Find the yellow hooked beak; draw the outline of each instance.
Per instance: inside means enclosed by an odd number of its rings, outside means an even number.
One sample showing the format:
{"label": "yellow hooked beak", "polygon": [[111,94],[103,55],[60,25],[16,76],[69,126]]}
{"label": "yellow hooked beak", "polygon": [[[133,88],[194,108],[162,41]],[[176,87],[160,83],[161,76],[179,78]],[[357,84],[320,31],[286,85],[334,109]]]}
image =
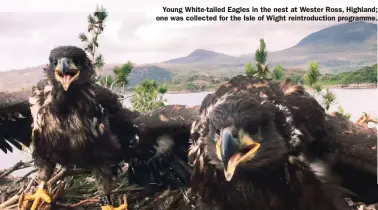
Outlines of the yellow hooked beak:
{"label": "yellow hooked beak", "polygon": [[79,69],[76,66],[72,60],[64,57],[58,60],[58,63],[54,70],[56,79],[62,84],[64,90],[67,91],[70,85],[73,81],[77,79],[80,73]]}
{"label": "yellow hooked beak", "polygon": [[223,129],[220,135],[220,139],[217,140],[216,147],[216,152],[217,156],[222,162],[224,166],[224,171],[226,180],[230,181],[234,175],[235,170],[238,165],[246,162],[254,157],[261,144],[255,141],[247,134],[242,131],[239,132],[238,138],[235,138],[232,134],[232,127],[228,127]]}

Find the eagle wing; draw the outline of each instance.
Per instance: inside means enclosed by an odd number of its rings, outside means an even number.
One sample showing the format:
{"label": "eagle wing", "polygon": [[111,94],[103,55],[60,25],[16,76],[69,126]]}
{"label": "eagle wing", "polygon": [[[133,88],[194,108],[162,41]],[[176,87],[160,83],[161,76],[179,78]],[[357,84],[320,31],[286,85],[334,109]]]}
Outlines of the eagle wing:
{"label": "eagle wing", "polygon": [[94,90],[97,102],[106,110],[109,121],[110,128],[113,134],[119,138],[124,154],[123,158],[128,164],[128,178],[129,184],[136,184],[141,186],[145,186],[151,184],[158,184],[153,186],[164,187],[168,186],[174,188],[180,186],[187,186],[190,178],[190,168],[187,163],[187,155],[188,151],[191,125],[198,115],[199,106],[193,107],[188,107],[180,105],[170,105],[162,107],[146,113],[134,112],[122,106],[116,94],[101,86],[96,86]]}
{"label": "eagle wing", "polygon": [[295,126],[301,131],[303,138],[306,142],[304,142],[308,148],[319,147],[323,150],[326,150],[328,147],[324,141],[321,141],[326,137],[325,120],[326,114],[325,110],[312,95],[305,91],[304,87],[299,85],[292,84],[290,80],[288,79],[281,83],[280,88],[284,94],[285,100],[285,104],[290,111],[294,121]]}
{"label": "eagle wing", "polygon": [[191,170],[187,162],[188,148],[189,150],[190,131],[192,123],[196,120],[199,114],[199,106],[191,107],[187,107],[183,105],[168,105],[143,114],[133,121],[139,130],[139,140],[134,149],[134,158],[129,164],[129,174],[130,182],[144,185],[152,182],[174,187],[181,186],[187,186],[190,178]]}
{"label": "eagle wing", "polygon": [[330,166],[333,172],[337,174],[340,178],[342,185],[353,192],[358,196],[357,200],[369,204],[378,202],[377,167],[377,160],[376,156],[377,148],[377,130],[373,128],[369,128],[365,125],[359,125],[352,122],[340,114],[336,113],[326,114],[325,111],[315,99],[305,91],[303,87],[292,84],[287,80],[281,83],[281,90],[285,93],[286,103],[292,114],[296,125],[307,138],[304,139],[311,139],[307,146],[307,150],[316,154],[313,155],[321,156]]}
{"label": "eagle wing", "polygon": [[377,130],[374,128],[368,128],[367,125],[360,125],[352,122],[340,114],[338,113],[332,113],[326,117],[326,131],[328,135],[329,145],[328,151],[329,149],[330,154],[327,162],[332,163],[333,172],[337,174],[340,177],[342,185],[357,195],[353,200],[361,201],[366,204],[378,203],[377,167]]}
{"label": "eagle wing", "polygon": [[12,145],[17,148],[21,150],[22,148],[21,142],[24,146],[29,146],[31,142],[32,124],[33,119],[32,118],[29,102],[29,98],[31,95],[31,91],[21,91],[17,92],[4,92],[0,93],[0,149],[5,153],[9,152],[13,152]]}
{"label": "eagle wing", "polygon": [[[104,108],[108,110],[110,114],[114,115],[119,114],[123,115],[125,120],[126,119],[134,119],[139,116],[140,112],[132,111],[123,107],[122,103],[119,100],[119,96],[115,93],[108,89],[104,87],[99,85],[95,85],[94,91],[95,93],[97,102]],[[122,118],[122,116],[119,117]]]}
{"label": "eagle wing", "polygon": [[119,139],[121,148],[125,155],[129,154],[129,147],[137,132],[138,132],[133,124],[133,120],[139,116],[139,112],[132,111],[124,107],[119,100],[119,96],[115,93],[108,89],[104,87],[99,85],[95,85],[94,92],[96,97],[96,101],[103,109],[107,118],[111,132],[115,136]]}

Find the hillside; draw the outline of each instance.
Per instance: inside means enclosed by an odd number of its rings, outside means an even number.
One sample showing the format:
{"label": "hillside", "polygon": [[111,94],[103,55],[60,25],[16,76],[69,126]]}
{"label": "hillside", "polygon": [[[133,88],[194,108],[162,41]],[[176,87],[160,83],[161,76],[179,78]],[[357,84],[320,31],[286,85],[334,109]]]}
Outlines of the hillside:
{"label": "hillside", "polygon": [[299,47],[315,45],[334,45],[332,46],[338,45],[342,46],[346,44],[363,44],[372,37],[376,37],[377,33],[377,25],[375,24],[364,22],[354,22],[350,23],[346,23],[337,25],[332,27],[326,28],[311,34],[301,40],[295,47]]}
{"label": "hillside", "polygon": [[[377,25],[372,23],[362,22],[353,22],[335,25],[315,32],[305,37],[294,46],[283,50],[269,53],[268,58],[270,65],[276,65],[280,64],[289,68],[305,68],[309,61],[318,61],[323,72],[333,73],[350,71],[368,65],[376,64],[377,50]],[[255,60],[253,53],[237,57],[231,56],[225,54],[212,51],[199,50],[195,50],[187,56],[163,62],[163,63],[186,64],[184,65],[195,64],[201,64],[214,65],[224,67],[243,67],[246,62]],[[269,49],[269,43],[267,45]]]}
{"label": "hillside", "polygon": [[[297,69],[305,69],[310,61],[318,61],[320,65],[320,70],[324,73],[334,73],[345,72],[362,68],[366,66],[375,64],[377,56],[377,24],[361,22],[351,22],[332,26],[313,33],[305,37],[297,44],[289,49],[268,53],[268,63],[272,67],[278,64],[282,65],[285,69],[289,69],[287,73],[296,77],[301,76]],[[131,74],[129,80],[130,87],[132,87],[141,82],[144,78],[155,79],[159,83],[164,83],[172,81],[171,83],[178,84],[188,81],[189,78],[198,75],[220,79],[224,77],[231,77],[244,72],[244,66],[247,62],[255,60],[253,54],[236,57],[204,49],[196,49],[187,56],[173,59],[161,63],[148,65],[136,65]],[[4,72],[0,72],[0,91],[10,91],[30,87],[34,84],[42,77],[43,73],[42,68],[44,65],[17,70],[13,70]],[[105,64],[103,73],[106,75],[111,74],[113,67],[117,64]],[[297,70],[292,72],[292,68]]]}
{"label": "hillside", "polygon": [[301,68],[306,66],[308,61],[318,61],[323,72],[334,73],[350,71],[352,70],[361,68],[368,65],[372,65],[376,63],[377,53],[377,25],[375,24],[363,22],[353,22],[351,23],[345,23],[326,28],[322,30],[313,33],[304,38],[295,46],[284,50],[275,52],[270,54],[270,59],[275,63],[279,63],[285,66],[288,66]]}

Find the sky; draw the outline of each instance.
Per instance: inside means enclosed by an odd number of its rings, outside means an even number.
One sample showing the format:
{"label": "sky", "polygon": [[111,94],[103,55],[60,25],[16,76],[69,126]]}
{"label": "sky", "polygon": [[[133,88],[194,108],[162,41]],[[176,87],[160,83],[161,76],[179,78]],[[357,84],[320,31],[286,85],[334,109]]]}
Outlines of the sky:
{"label": "sky", "polygon": [[[60,45],[69,45],[84,46],[78,38],[78,34],[87,30],[87,15],[95,10],[97,4],[103,5],[109,13],[105,29],[99,40],[100,45],[99,50],[103,55],[106,63],[123,63],[129,60],[136,64],[155,63],[187,55],[196,49],[207,49],[236,56],[254,52],[258,45],[258,40],[264,37],[269,51],[276,51],[293,46],[306,36],[323,28],[340,23],[334,22],[270,22],[264,21],[244,22],[227,22],[188,22],[156,21],[156,16],[168,16],[219,15],[230,16],[234,13],[164,13],[163,7],[173,8],[190,6],[211,7],[259,7],[263,6],[271,8],[278,7],[298,7],[302,6],[315,7],[336,7],[359,6],[370,7],[375,6],[375,0],[342,0],[285,0],[265,1],[235,0],[231,1],[221,0],[184,0],[180,1],[168,0],[153,1],[149,0],[128,1],[122,0],[53,0],[14,0],[0,2],[0,71],[30,67],[47,63],[49,51],[53,48]],[[316,15],[354,15],[345,13],[323,13]],[[250,15],[259,16],[263,13],[242,13],[238,15]],[[306,13],[289,13],[281,15],[299,15]],[[264,15],[280,15],[279,13],[272,13]],[[357,15],[367,15],[361,13]]]}

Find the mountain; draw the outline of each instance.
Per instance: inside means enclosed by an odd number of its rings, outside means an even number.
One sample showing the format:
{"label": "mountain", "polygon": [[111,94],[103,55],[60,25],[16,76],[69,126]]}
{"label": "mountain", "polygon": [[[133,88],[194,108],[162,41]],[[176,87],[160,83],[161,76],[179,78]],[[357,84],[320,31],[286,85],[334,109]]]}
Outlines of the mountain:
{"label": "mountain", "polygon": [[[306,68],[309,61],[318,61],[323,72],[330,72],[332,73],[350,71],[369,65],[376,63],[377,51],[377,24],[362,22],[352,22],[339,24],[317,31],[303,38],[299,43],[292,47],[279,51],[268,53],[268,61],[271,66],[279,64],[289,68]],[[202,50],[199,49],[194,51],[186,57],[169,60],[163,63],[187,64],[211,64],[221,66],[227,66],[240,67],[244,66],[246,62],[254,60],[254,53],[249,54],[236,57],[212,51]]]}
{"label": "mountain", "polygon": [[164,61],[163,63],[168,64],[210,64],[227,65],[232,66],[239,65],[238,58],[233,56],[227,55],[225,54],[203,49],[196,49],[187,56],[169,60],[168,61]]}
{"label": "mountain", "polygon": [[295,47],[299,47],[321,45],[333,45],[331,46],[339,45],[343,45],[362,44],[371,38],[377,37],[377,25],[372,23],[362,22],[353,22],[347,23],[337,25],[327,28],[321,30],[311,34],[301,40]]}
{"label": "mountain", "polygon": [[318,61],[321,69],[325,72],[335,73],[340,72],[344,72],[358,69],[368,65],[376,64],[377,52],[377,24],[362,22],[352,22],[350,23],[344,23],[329,27],[313,33],[305,37],[296,45],[290,48],[279,51],[269,54],[269,60],[276,64],[278,63],[284,66],[287,66],[301,68],[305,67],[309,61]]}

